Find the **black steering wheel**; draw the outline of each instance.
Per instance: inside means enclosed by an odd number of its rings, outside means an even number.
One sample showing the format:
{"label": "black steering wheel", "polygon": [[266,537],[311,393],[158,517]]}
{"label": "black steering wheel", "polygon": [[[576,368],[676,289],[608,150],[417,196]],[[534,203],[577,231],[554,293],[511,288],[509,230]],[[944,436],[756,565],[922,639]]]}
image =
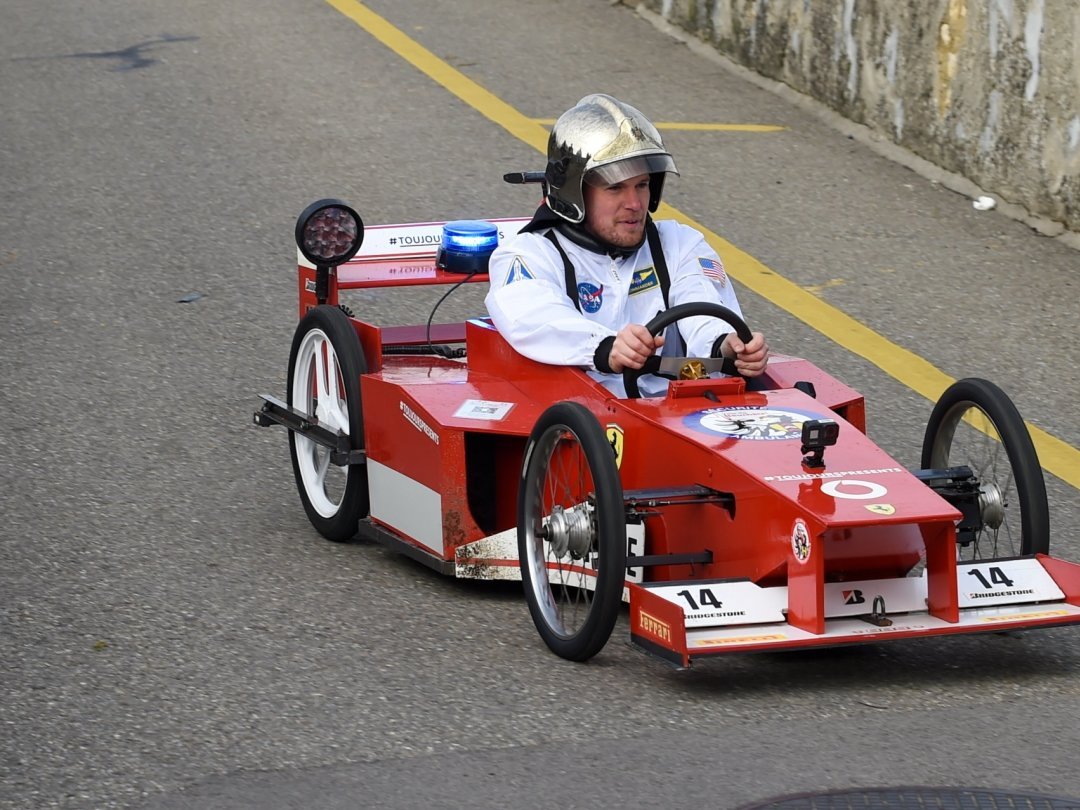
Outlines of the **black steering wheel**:
{"label": "black steering wheel", "polygon": [[[753,334],[743,319],[729,308],[711,302],[691,302],[672,307],[658,314],[645,325],[651,335],[655,336],[672,324],[688,317],[703,316],[718,318],[732,327],[739,338],[746,344],[752,340]],[[622,374],[627,398],[640,398],[638,379],[645,374],[652,374],[670,379],[676,379],[681,368],[688,362],[699,362],[707,373],[721,371],[732,373],[734,368],[728,358],[671,357],[652,355],[640,369],[626,368]]]}

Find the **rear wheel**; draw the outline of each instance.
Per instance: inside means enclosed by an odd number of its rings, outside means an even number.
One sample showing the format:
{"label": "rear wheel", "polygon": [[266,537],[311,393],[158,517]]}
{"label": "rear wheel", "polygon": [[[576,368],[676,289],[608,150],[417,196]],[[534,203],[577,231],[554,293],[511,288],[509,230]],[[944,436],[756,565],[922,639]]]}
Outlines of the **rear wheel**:
{"label": "rear wheel", "polygon": [[921,461],[923,469],[941,469],[957,466],[968,466],[979,481],[979,503],[982,526],[972,541],[959,547],[962,560],[988,560],[1049,552],[1049,512],[1042,470],[1028,430],[1014,404],[1000,388],[986,380],[971,378],[956,382],[946,390],[933,409],[925,433]]}
{"label": "rear wheel", "polygon": [[612,448],[594,415],[579,403],[563,402],[546,409],[534,427],[527,447],[518,498],[518,540],[521,571],[530,612],[541,637],[554,653],[569,660],[583,661],[598,653],[610,637],[620,609],[626,570],[626,528],[622,489]]}
{"label": "rear wheel", "polygon": [[[349,436],[351,449],[363,449],[364,443],[359,377],[366,372],[366,363],[356,334],[346,314],[336,307],[323,305],[312,309],[300,322],[293,338],[288,371],[288,402],[294,408],[315,417],[322,426],[332,431],[337,430]],[[333,541],[347,541],[355,535],[359,520],[368,513],[369,503],[366,469],[363,465],[333,465],[327,448],[298,433],[289,431],[290,451],[296,481],[303,506],[312,524],[321,535]]]}

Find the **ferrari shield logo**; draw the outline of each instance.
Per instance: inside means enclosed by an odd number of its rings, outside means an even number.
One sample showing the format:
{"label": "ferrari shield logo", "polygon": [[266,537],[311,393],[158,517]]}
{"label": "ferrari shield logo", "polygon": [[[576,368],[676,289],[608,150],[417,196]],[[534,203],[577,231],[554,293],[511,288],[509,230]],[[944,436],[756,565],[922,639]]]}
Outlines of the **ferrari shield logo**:
{"label": "ferrari shield logo", "polygon": [[866,506],[866,509],[876,514],[885,515],[893,515],[896,511],[893,505],[885,503],[874,503]]}
{"label": "ferrari shield logo", "polygon": [[617,468],[620,468],[623,455],[624,443],[624,433],[622,428],[616,424],[610,424],[606,426],[606,437],[613,451]]}

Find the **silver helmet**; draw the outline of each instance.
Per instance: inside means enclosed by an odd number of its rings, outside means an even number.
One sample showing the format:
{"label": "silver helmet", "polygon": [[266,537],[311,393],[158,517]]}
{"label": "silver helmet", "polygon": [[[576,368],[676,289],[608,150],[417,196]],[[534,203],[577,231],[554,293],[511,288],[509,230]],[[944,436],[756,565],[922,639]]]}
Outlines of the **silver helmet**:
{"label": "silver helmet", "polygon": [[583,183],[612,184],[643,174],[650,174],[650,211],[655,211],[660,201],[666,172],[678,173],[673,158],[665,148],[659,133],[650,121],[637,109],[606,94],[591,94],[583,98],[556,121],[548,141],[548,160],[545,176],[545,201],[552,212],[573,223],[581,223],[585,217]]}

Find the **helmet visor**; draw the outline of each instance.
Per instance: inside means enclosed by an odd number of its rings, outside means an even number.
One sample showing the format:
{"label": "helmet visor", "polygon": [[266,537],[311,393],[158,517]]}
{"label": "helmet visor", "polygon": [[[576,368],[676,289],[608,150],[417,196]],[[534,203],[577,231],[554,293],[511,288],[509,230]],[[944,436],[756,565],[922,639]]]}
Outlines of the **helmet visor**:
{"label": "helmet visor", "polygon": [[603,187],[619,183],[636,176],[664,172],[679,173],[670,154],[651,154],[649,155],[637,156],[599,166],[586,173],[585,179],[590,185]]}

